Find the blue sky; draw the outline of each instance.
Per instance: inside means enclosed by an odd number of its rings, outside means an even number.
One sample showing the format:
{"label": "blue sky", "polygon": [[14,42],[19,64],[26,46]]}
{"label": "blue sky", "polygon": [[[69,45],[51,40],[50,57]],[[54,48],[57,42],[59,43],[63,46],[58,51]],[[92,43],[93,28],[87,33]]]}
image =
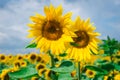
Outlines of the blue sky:
{"label": "blue sky", "polygon": [[79,16],[83,19],[91,18],[91,22],[93,22],[97,29],[96,30],[96,31],[101,33],[101,39],[105,39],[107,35],[108,35],[113,38],[115,38],[118,40],[120,40],[120,0],[0,0],[0,53],[14,53],[12,54],[19,53],[27,53],[33,51],[38,51],[35,49],[25,49],[25,46],[32,40],[27,38],[26,37],[28,33],[27,30],[29,29],[27,26],[28,23],[32,23],[31,22],[29,19],[30,16],[35,15],[36,12],[44,15],[43,9],[45,5],[49,5],[51,3],[55,6],[62,4],[62,5],[64,9],[64,13],[69,12],[69,11],[73,12],[73,18],[72,16],[73,21],[77,16]]}

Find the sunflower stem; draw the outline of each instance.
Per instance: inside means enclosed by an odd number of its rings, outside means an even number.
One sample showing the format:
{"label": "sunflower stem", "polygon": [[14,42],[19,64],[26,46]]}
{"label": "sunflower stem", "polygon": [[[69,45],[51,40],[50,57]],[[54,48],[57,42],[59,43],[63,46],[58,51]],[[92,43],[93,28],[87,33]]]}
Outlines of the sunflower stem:
{"label": "sunflower stem", "polygon": [[51,68],[55,67],[54,58],[54,57],[51,53],[51,51],[49,51],[49,53],[51,60]]}
{"label": "sunflower stem", "polygon": [[82,79],[81,78],[80,67],[80,62],[78,62],[78,80]]}

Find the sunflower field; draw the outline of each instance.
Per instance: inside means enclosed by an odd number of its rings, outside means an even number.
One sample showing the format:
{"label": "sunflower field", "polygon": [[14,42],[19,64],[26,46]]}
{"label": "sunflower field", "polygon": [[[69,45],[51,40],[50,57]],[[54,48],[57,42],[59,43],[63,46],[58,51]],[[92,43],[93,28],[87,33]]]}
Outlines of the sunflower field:
{"label": "sunflower field", "polygon": [[30,43],[26,48],[35,48],[40,50],[40,53],[30,52],[32,53],[22,54],[17,54],[15,55],[11,54],[7,55],[0,53],[0,80],[120,80],[120,41],[117,40],[108,36],[107,35],[107,39],[102,40],[97,37],[101,34],[97,32],[93,32],[96,30],[96,27],[91,23],[89,18],[86,20],[82,20],[79,16],[74,20],[71,19],[72,14],[73,13],[69,12],[63,15],[63,9],[61,5],[57,7],[55,7],[51,4],[50,6],[45,6],[44,9],[45,16],[44,16],[40,14],[36,14],[35,16],[31,16],[30,18],[33,23],[28,24],[29,28],[30,28],[29,33],[28,38],[33,38],[33,39]]}

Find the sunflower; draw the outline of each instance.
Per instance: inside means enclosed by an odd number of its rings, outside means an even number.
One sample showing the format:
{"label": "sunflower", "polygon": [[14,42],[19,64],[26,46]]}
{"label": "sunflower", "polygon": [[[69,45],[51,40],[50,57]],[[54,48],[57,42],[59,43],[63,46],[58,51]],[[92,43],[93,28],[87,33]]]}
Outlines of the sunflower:
{"label": "sunflower", "polygon": [[19,60],[17,60],[13,62],[14,70],[17,70],[15,71],[19,70],[20,66],[21,68],[21,61]]}
{"label": "sunflower", "polygon": [[94,78],[96,74],[96,72],[91,70],[87,69],[86,73],[87,77],[92,78]]}
{"label": "sunflower", "polygon": [[7,59],[6,55],[2,54],[0,54],[0,63],[6,63]]}
{"label": "sunflower", "polygon": [[63,16],[62,15],[63,10],[61,5],[56,8],[52,5],[49,6],[51,7],[45,6],[44,8],[44,12],[46,16],[42,16],[41,14],[36,14],[36,16],[32,16],[30,19],[35,23],[33,24],[28,24],[28,25],[31,29],[29,30],[30,34],[28,36],[29,38],[33,38],[35,39],[31,42],[35,42],[37,44],[37,48],[40,48],[40,51],[45,53],[49,50],[51,50],[51,53],[57,55],[58,55],[64,51],[65,51],[66,47],[65,49],[65,42],[71,42],[74,40],[70,37],[73,36],[75,36],[75,34],[69,30],[70,25],[71,21],[71,12],[68,13]]}
{"label": "sunflower", "polygon": [[31,80],[39,80],[39,78],[37,77],[32,77]]}
{"label": "sunflower", "polygon": [[36,70],[39,71],[40,69],[44,69],[46,67],[45,64],[41,63],[38,63],[36,66]]}
{"label": "sunflower", "polygon": [[27,62],[23,60],[23,61],[20,62],[20,66],[22,67],[26,67],[27,66]]}
{"label": "sunflower", "polygon": [[120,80],[120,74],[116,74],[118,75],[115,75],[114,80]]}
{"label": "sunflower", "polygon": [[28,55],[28,60],[33,64],[35,64],[36,63],[37,55],[36,53],[30,53],[29,57]]}
{"label": "sunflower", "polygon": [[23,56],[21,54],[17,54],[16,56],[16,60],[23,60]]}
{"label": "sunflower", "polygon": [[56,75],[56,73],[55,72],[51,70],[47,70],[45,73],[45,79],[48,80],[52,80],[51,77],[51,75]]}
{"label": "sunflower", "polygon": [[75,42],[71,42],[70,44],[71,46],[67,49],[66,53],[68,53],[68,57],[77,61],[84,61],[91,58],[91,55],[90,54],[94,52],[95,54],[99,53],[97,51],[98,47],[97,46],[98,42],[99,42],[101,41],[97,38],[95,37],[101,34],[97,33],[98,32],[92,32],[96,29],[95,28],[90,22],[90,19],[85,20],[87,21],[82,20],[78,17],[75,22],[73,22],[71,31],[72,30],[74,30],[74,33],[78,36],[76,37],[72,37],[74,41]]}
{"label": "sunflower", "polygon": [[44,73],[48,70],[46,68],[42,68],[44,69],[40,69],[38,72],[38,75],[41,76],[44,74],[46,74]]}
{"label": "sunflower", "polygon": [[39,56],[42,58],[41,63],[47,63],[45,64],[49,63],[50,59],[50,56],[48,54],[44,54],[40,53]]}
{"label": "sunflower", "polygon": [[2,70],[2,71],[0,79],[1,78],[0,80],[9,80],[10,78],[8,74],[10,71],[9,69],[6,69]]}
{"label": "sunflower", "polygon": [[110,76],[104,76],[104,80],[108,80],[108,77]]}

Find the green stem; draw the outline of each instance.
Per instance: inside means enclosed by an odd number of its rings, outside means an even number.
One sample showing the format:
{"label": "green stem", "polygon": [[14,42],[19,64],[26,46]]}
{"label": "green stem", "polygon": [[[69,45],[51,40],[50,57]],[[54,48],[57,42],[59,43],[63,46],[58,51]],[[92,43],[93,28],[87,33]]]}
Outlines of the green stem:
{"label": "green stem", "polygon": [[54,58],[55,57],[51,54],[50,50],[49,53],[51,60],[51,68],[55,67]]}
{"label": "green stem", "polygon": [[[112,52],[112,49],[110,47],[110,58],[112,65],[114,63],[113,56],[111,52]],[[113,71],[112,78],[112,80],[114,80],[114,69],[111,71]]]}
{"label": "green stem", "polygon": [[81,78],[80,69],[80,62],[78,62],[78,80],[82,79]]}

